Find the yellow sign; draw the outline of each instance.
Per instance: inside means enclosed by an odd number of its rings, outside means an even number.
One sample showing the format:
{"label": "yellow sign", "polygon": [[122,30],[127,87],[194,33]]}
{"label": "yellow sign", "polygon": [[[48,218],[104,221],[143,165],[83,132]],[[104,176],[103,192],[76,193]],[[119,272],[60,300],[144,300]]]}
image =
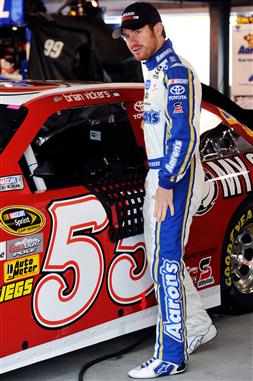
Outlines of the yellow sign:
{"label": "yellow sign", "polygon": [[236,21],[238,25],[239,24],[248,24],[253,23],[253,16],[238,16]]}
{"label": "yellow sign", "polygon": [[4,282],[6,283],[10,282],[14,280],[23,279],[29,277],[33,275],[39,274],[40,270],[40,267],[39,254],[35,254],[37,255],[33,255],[26,257],[5,262],[4,265]]}
{"label": "yellow sign", "polygon": [[20,298],[31,294],[33,285],[33,278],[30,278],[25,280],[21,280],[17,282],[10,283],[6,285],[3,285],[0,289],[0,303]]}

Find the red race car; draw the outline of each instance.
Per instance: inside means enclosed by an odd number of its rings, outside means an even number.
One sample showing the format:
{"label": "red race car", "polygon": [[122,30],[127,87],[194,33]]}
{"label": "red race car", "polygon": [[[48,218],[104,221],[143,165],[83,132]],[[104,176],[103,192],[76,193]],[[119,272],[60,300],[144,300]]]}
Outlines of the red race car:
{"label": "red race car", "polygon": [[[0,190],[1,194],[0,217],[0,341],[0,373],[20,367],[155,324],[156,320],[156,304],[143,241],[143,225],[142,208],[144,193],[144,181],[147,170],[145,151],[141,126],[143,109],[143,86],[139,84],[73,84],[61,82],[7,82],[0,82]],[[225,309],[234,312],[253,311],[253,151],[252,112],[241,109],[232,102],[210,88],[203,86],[203,105],[201,123],[201,155],[206,174],[206,180],[202,203],[194,219],[185,255],[187,267],[202,297],[206,308],[222,305]]]}

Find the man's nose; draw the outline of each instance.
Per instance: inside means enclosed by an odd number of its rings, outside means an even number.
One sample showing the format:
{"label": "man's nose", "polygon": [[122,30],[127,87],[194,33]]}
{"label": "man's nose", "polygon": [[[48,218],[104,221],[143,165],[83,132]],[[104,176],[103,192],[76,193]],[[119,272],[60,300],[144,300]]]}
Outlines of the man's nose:
{"label": "man's nose", "polygon": [[135,33],[131,33],[131,35],[129,37],[128,41],[130,46],[132,47],[132,45],[136,44],[137,40],[137,35],[136,37]]}

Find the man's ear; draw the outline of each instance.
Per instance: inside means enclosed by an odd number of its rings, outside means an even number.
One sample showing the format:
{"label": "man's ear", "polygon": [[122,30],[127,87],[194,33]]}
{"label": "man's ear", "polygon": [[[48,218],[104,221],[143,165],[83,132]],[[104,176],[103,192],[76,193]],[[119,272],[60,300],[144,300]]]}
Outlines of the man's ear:
{"label": "man's ear", "polygon": [[158,22],[154,27],[155,30],[158,35],[161,36],[163,32],[164,27],[162,23],[163,22]]}

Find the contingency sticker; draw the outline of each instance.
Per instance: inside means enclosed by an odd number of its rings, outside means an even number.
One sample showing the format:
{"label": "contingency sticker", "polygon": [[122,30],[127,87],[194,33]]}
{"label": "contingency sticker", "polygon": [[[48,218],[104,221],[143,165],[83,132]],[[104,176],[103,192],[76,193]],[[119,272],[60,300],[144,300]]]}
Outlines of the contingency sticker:
{"label": "contingency sticker", "polygon": [[22,175],[14,175],[12,176],[0,177],[0,192],[6,191],[19,190],[24,188],[23,178]]}
{"label": "contingency sticker", "polygon": [[40,270],[40,265],[39,258],[40,258],[38,254],[34,255],[32,255],[28,257],[24,257],[24,258],[5,262],[4,265],[4,282],[6,283],[17,280],[22,279],[29,277],[33,275],[39,274]]}
{"label": "contingency sticker", "polygon": [[25,256],[38,253],[43,252],[43,233],[39,233],[37,234],[32,235],[25,237],[21,237],[17,239],[7,241],[7,259],[16,259],[16,258]]}
{"label": "contingency sticker", "polygon": [[0,288],[0,303],[5,302],[26,296],[31,294],[34,280],[33,278],[27,278],[29,279],[22,280],[4,285]]}
{"label": "contingency sticker", "polygon": [[43,214],[37,209],[24,206],[13,206],[5,208],[0,210],[0,227],[6,231],[12,234],[19,235],[28,235],[41,230],[45,223],[45,218]]}
{"label": "contingency sticker", "polygon": [[2,241],[4,242],[0,242],[0,261],[2,261],[6,259],[6,241]]}

